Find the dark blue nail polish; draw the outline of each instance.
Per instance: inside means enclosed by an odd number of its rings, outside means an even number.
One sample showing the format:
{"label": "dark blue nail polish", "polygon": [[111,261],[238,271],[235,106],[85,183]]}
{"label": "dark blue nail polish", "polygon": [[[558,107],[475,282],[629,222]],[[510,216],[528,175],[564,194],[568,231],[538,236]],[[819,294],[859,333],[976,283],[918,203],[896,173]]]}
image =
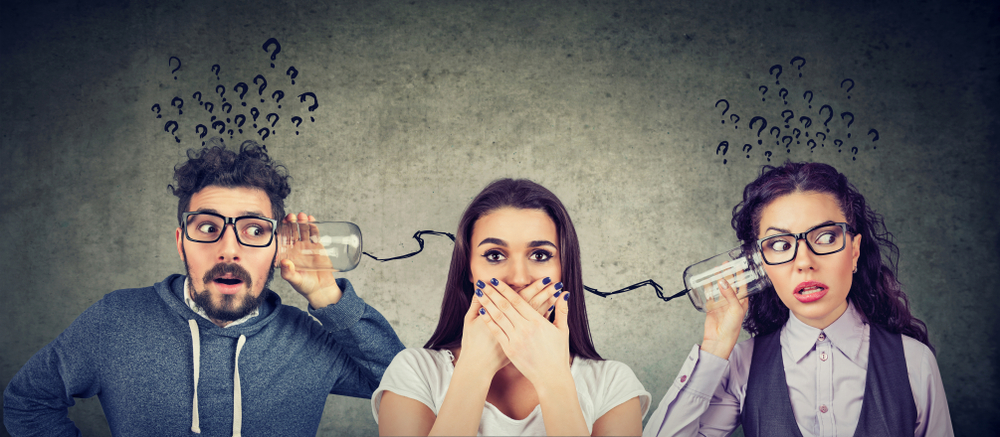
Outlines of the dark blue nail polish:
{"label": "dark blue nail polish", "polygon": [[493,286],[497,286],[499,285],[499,281],[495,278],[494,278],[490,280],[490,281]]}
{"label": "dark blue nail polish", "polygon": [[569,299],[570,294],[571,293],[567,292],[563,295],[564,300],[568,301]]}
{"label": "dark blue nail polish", "polygon": [[479,314],[481,315],[485,315],[486,311],[482,308],[479,309]]}
{"label": "dark blue nail polish", "polygon": [[485,284],[480,280],[477,280],[476,285],[479,288],[485,288]]}
{"label": "dark blue nail polish", "polygon": [[559,282],[555,284],[554,288],[557,290],[561,290],[563,287],[563,283],[561,282]]}
{"label": "dark blue nail polish", "polygon": [[551,282],[551,278],[549,277],[547,277],[542,280],[543,285],[547,285]]}
{"label": "dark blue nail polish", "polygon": [[554,297],[558,298],[562,292],[560,291],[556,291],[558,292],[554,293],[553,297]]}
{"label": "dark blue nail polish", "polygon": [[483,297],[483,294],[481,289],[476,289],[476,292],[475,292],[478,297]]}
{"label": "dark blue nail polish", "polygon": [[554,310],[554,305],[550,307],[547,311],[550,312]]}

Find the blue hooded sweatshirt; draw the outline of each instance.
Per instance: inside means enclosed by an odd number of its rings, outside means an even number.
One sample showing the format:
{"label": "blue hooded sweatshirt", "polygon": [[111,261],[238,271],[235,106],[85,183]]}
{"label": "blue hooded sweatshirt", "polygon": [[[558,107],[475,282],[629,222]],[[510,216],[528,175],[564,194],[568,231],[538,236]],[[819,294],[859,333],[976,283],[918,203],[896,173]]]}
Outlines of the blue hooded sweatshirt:
{"label": "blue hooded sweatshirt", "polygon": [[185,276],[173,275],[151,287],[113,291],[80,315],[61,335],[33,356],[13,378],[4,392],[4,422],[11,435],[77,436],[81,434],[66,415],[75,398],[98,396],[112,432],[116,435],[148,436],[316,436],[328,393],[369,399],[389,362],[404,347],[386,320],[356,295],[348,280],[337,279],[344,295],[337,304],[309,311],[322,325],[298,308],[282,305],[279,296],[268,289],[258,316],[231,328],[222,328],[192,311],[183,301]]}

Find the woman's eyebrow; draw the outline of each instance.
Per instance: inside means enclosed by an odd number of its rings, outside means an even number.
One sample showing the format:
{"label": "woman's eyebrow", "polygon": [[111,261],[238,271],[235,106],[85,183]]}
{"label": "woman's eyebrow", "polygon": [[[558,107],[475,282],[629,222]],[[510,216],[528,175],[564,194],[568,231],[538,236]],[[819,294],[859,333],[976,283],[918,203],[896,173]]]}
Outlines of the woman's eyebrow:
{"label": "woman's eyebrow", "polygon": [[493,244],[504,247],[507,247],[507,243],[502,240],[495,238],[489,237],[491,238],[486,238],[480,242],[477,246],[481,246],[485,244]]}
{"label": "woman's eyebrow", "polygon": [[546,246],[550,246],[553,248],[557,248],[555,244],[547,240],[537,240],[529,243],[528,247],[534,248],[537,247]]}

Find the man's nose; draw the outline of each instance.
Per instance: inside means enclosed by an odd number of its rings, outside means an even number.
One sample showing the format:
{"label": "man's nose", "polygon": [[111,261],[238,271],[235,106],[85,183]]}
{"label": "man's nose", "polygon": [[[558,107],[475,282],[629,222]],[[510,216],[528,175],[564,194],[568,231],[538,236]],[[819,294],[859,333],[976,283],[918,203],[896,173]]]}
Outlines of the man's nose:
{"label": "man's nose", "polygon": [[[225,262],[234,262],[239,260],[242,247],[236,236],[236,229],[235,224],[225,224],[223,229],[221,239],[216,243],[219,245],[218,254],[218,260]],[[231,227],[233,232],[227,232]]]}

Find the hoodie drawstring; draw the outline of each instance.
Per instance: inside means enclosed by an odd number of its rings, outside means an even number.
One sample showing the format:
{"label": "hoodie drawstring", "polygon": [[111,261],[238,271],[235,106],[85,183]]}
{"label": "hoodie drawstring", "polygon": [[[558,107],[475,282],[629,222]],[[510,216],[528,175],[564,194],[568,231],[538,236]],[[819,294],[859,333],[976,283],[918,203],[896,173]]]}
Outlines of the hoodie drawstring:
{"label": "hoodie drawstring", "polygon": [[[198,386],[200,375],[200,335],[197,323],[194,319],[190,319],[189,324],[192,340],[193,360],[194,392],[192,410],[192,418],[191,431],[198,434],[201,434],[200,425],[198,403]],[[239,372],[239,355],[246,341],[245,335],[240,335],[237,344],[234,367],[233,432],[233,437],[241,437],[242,421],[242,393]]]}
{"label": "hoodie drawstring", "polygon": [[244,335],[240,335],[237,345],[234,367],[234,401],[233,418],[233,437],[241,437],[242,419],[242,396],[239,372],[239,355],[246,341],[246,337]]}
{"label": "hoodie drawstring", "polygon": [[192,339],[193,359],[194,393],[192,409],[192,418],[191,431],[198,434],[201,434],[200,426],[198,404],[198,386],[200,374],[200,338],[198,326],[196,320],[190,319],[189,324]]}

